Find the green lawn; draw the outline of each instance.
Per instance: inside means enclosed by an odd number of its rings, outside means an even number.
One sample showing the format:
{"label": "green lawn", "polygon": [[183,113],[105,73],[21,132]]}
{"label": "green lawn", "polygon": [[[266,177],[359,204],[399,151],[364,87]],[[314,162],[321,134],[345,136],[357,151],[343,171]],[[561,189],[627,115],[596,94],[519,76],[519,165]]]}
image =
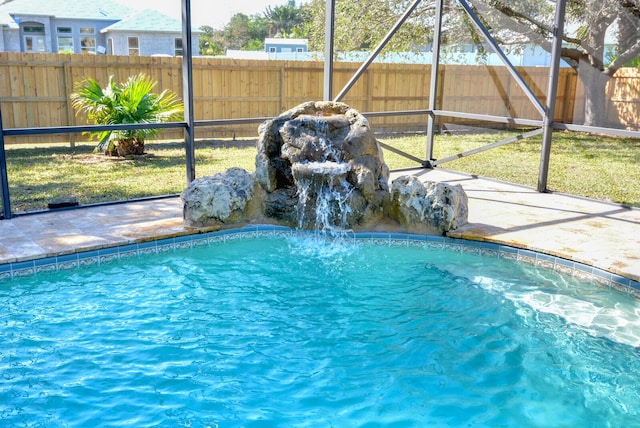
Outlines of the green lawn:
{"label": "green lawn", "polygon": [[[553,138],[550,166],[547,186],[549,190],[640,207],[640,139],[613,138],[577,133],[555,132]],[[540,163],[541,135],[442,164],[440,167],[537,188]],[[485,134],[447,135],[437,136],[434,145],[434,159],[441,159],[507,138],[515,134]],[[421,158],[425,156],[426,137],[413,137],[400,139],[379,139],[384,142]],[[385,152],[385,161],[393,168],[415,166],[414,162],[390,152]]]}
{"label": "green lawn", "polygon": [[[145,144],[147,155],[129,159],[116,158],[93,153],[94,144],[79,144],[72,150],[68,144],[43,147],[33,147],[9,146],[7,153],[7,164],[9,177],[12,212],[18,212],[45,209],[52,198],[67,196],[76,196],[81,204],[87,204],[180,193],[186,186],[185,150],[183,143],[162,142]],[[198,176],[209,175],[237,166],[250,170],[254,170],[255,142],[237,142],[213,141],[196,143],[196,169]]]}
{"label": "green lawn", "polygon": [[[72,149],[66,144],[43,147],[8,146],[7,155],[12,211],[17,212],[46,209],[49,199],[62,196],[75,196],[83,204],[180,193],[187,184],[183,143],[163,142],[148,142],[146,146],[147,156],[121,160],[92,153],[94,145],[82,144]],[[554,134],[548,186],[551,190],[640,207],[640,140],[602,137],[583,134],[558,132]],[[444,168],[521,184],[537,187],[541,138],[537,137],[514,143],[444,164]],[[211,175],[236,165],[250,171],[254,170],[255,140],[216,140],[196,142],[196,176]],[[440,159],[506,138],[514,133],[484,133],[457,135],[437,135],[434,149],[434,158]],[[399,138],[379,138],[383,142],[424,159],[426,136],[414,136]],[[414,162],[385,150],[385,160],[391,169],[416,166]]]}

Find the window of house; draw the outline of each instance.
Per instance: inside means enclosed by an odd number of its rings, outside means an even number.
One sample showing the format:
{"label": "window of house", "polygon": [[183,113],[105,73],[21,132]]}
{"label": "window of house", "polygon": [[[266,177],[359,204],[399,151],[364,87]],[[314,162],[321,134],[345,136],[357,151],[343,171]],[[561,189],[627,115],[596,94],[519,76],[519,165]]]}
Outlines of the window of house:
{"label": "window of house", "polygon": [[139,42],[138,37],[128,37],[128,49],[129,55],[134,56],[138,56],[139,54]]}
{"label": "window of house", "polygon": [[176,38],[175,41],[175,48],[174,53],[175,51],[175,56],[183,56],[183,46],[182,39],[180,38]]}
{"label": "window of house", "polygon": [[113,55],[114,53],[113,39],[112,38],[108,38],[107,40],[107,44],[108,54]]}
{"label": "window of house", "polygon": [[57,27],[56,31],[58,35],[57,39],[58,49],[58,53],[74,53],[73,41],[73,37],[71,36],[72,32],[72,27]]}
{"label": "window of house", "polygon": [[296,48],[296,52],[303,52],[303,48]]}
{"label": "window of house", "polygon": [[96,41],[95,37],[89,37],[85,36],[80,38],[80,41],[81,53],[95,53],[96,51]]}
{"label": "window of house", "polygon": [[[96,38],[92,36],[83,36],[80,38],[81,52],[84,53],[91,53],[96,54]],[[90,35],[88,34],[94,35],[95,31],[94,27],[80,27],[80,35]]]}
{"label": "window of house", "polygon": [[23,32],[25,33],[40,34],[44,34],[45,30],[43,25],[25,25],[23,28]]}
{"label": "window of house", "polygon": [[274,47],[269,47],[269,51],[270,53],[274,53],[276,52],[276,48]]}
{"label": "window of house", "polygon": [[73,38],[69,36],[58,36],[58,53],[74,53],[73,40]]}

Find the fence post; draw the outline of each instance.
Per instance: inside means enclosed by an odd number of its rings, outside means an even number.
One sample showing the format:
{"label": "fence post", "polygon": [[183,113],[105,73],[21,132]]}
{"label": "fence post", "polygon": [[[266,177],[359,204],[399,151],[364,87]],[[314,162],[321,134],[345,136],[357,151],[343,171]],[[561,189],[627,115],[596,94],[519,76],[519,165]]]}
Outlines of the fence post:
{"label": "fence post", "polygon": [[[575,86],[572,86],[573,80],[571,73],[565,69],[562,74],[564,82],[563,81],[564,87],[563,98],[561,116],[560,121],[563,123],[571,123],[572,121],[571,112],[569,108],[571,104],[570,100],[574,100],[576,95]],[[573,69],[569,69],[569,70],[573,71]]]}
{"label": "fence post", "polygon": [[365,96],[365,107],[364,111],[368,112],[373,110],[373,87],[372,89],[374,79],[373,75],[374,73],[370,68],[365,74],[366,79]]}
{"label": "fence post", "polygon": [[286,68],[284,64],[280,68],[279,78],[280,92],[280,104],[279,111],[273,116],[276,116],[285,111],[288,110],[287,101],[287,95],[286,91],[287,87],[286,82]]}
{"label": "fence post", "polygon": [[[63,61],[63,85],[65,89],[65,102],[67,118],[67,123],[70,127],[75,125],[75,115],[70,100],[70,96],[73,90],[73,86],[72,77],[68,61]],[[75,133],[69,133],[70,148],[75,148],[76,138]]]}

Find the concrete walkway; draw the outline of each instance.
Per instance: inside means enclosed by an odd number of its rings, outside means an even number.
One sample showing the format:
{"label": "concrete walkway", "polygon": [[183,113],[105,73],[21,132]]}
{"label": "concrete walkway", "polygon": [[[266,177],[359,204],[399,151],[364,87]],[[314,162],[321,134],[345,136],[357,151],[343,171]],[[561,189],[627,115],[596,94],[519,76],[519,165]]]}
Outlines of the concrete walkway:
{"label": "concrete walkway", "polygon": [[[469,198],[469,223],[450,234],[451,237],[492,242],[536,251],[593,266],[636,281],[640,281],[640,209],[630,209],[608,203],[557,194],[542,194],[524,187],[472,177],[440,169],[420,170],[412,172],[423,180],[442,181],[463,186]],[[0,221],[0,264],[60,255],[198,232],[182,226],[182,206],[178,197],[31,215]]]}
{"label": "concrete walkway", "polygon": [[448,235],[454,237],[498,243],[545,253],[599,268],[636,281],[640,281],[640,209],[631,209],[609,203],[554,193],[539,193],[532,189],[485,179],[480,179],[436,169],[431,171],[419,172],[421,179],[461,184],[469,198],[469,223]]}

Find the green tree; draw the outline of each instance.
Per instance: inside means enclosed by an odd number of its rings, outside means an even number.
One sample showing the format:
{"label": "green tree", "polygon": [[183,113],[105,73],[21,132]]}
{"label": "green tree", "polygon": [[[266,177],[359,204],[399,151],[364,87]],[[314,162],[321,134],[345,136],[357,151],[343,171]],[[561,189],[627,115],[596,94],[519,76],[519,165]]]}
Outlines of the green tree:
{"label": "green tree", "polygon": [[[269,24],[267,19],[263,15],[256,14],[249,19],[248,26],[249,42],[243,46],[243,49],[248,50],[262,50],[264,47],[264,40],[269,34]],[[256,49],[251,49],[250,46],[258,47]]]}
{"label": "green tree", "polygon": [[210,26],[203,26],[199,28],[203,32],[200,36],[199,41],[199,50],[202,55],[224,55],[224,47],[221,40],[220,32],[215,30]]}
{"label": "green tree", "polygon": [[300,27],[304,24],[303,15],[300,8],[296,7],[295,0],[289,0],[287,4],[273,7],[269,6],[265,10],[264,15],[269,24],[269,36],[272,37],[278,36],[283,37],[288,37],[296,27]]}
{"label": "green tree", "polygon": [[256,39],[252,39],[244,46],[243,46],[242,50],[249,51],[260,51],[264,50],[264,41],[262,40]]}
{"label": "green tree", "polygon": [[250,18],[246,14],[238,13],[233,16],[228,24],[223,29],[221,34],[224,44],[225,49],[229,49],[240,50],[250,39],[249,24]]}
{"label": "green tree", "polygon": [[[343,52],[365,50],[377,45],[412,1],[408,0],[394,0],[382,2],[378,0],[363,0],[356,2],[351,2],[344,0],[336,0],[335,33],[334,45],[336,52]],[[433,35],[433,16],[434,4],[430,1],[424,1],[413,14],[413,19],[407,21],[389,43],[386,49],[390,51],[408,51],[430,43]],[[320,51],[324,50],[325,36],[325,0],[313,0],[303,6],[303,11],[311,50]]]}
{"label": "green tree", "polygon": [[223,49],[246,50],[261,50],[264,46],[264,40],[268,35],[268,23],[265,17],[258,14],[249,16],[239,13],[232,17],[229,23],[221,30],[219,35]]}
{"label": "green tree", "polygon": [[[606,110],[606,84],[619,69],[640,55],[640,0],[568,0],[565,26],[570,30],[574,26],[578,31],[565,31],[563,36],[562,59],[577,71],[585,91],[584,124],[594,126],[608,126]],[[523,43],[535,44],[551,52],[552,16],[553,8],[546,2],[539,0],[528,2],[523,0],[508,3],[501,1],[480,2],[476,8],[485,17],[489,25],[504,28],[500,39],[504,44]],[[606,38],[608,33],[615,35],[616,42],[613,57],[607,49]]]}
{"label": "green tree", "polygon": [[[72,105],[76,109],[76,113],[86,113],[88,122],[101,125],[152,123],[176,121],[182,120],[184,109],[183,104],[172,91],[166,90],[159,94],[151,92],[157,84],[144,74],[140,74],[131,77],[121,85],[116,84],[112,75],[104,90],[94,78],[88,78],[76,85],[76,91],[71,96]],[[99,131],[89,133],[100,141],[95,150],[114,156],[140,155],[144,153],[144,146],[145,138],[157,136],[159,129],[131,129],[133,130]]]}
{"label": "green tree", "polygon": [[295,1],[290,1],[287,5],[282,6],[270,7],[262,14],[257,14],[250,16],[240,13],[234,15],[222,30],[215,31],[210,27],[201,27],[204,32],[200,39],[200,52],[207,54],[213,50],[214,54],[221,54],[228,49],[240,50],[264,50],[264,39],[271,36],[306,38],[305,11],[304,7],[295,7]]}
{"label": "green tree", "polygon": [[[585,102],[584,121],[586,125],[600,126],[606,124],[605,103],[606,84],[619,68],[631,62],[640,55],[640,0],[568,0],[565,26],[569,29],[577,28],[577,32],[567,31],[563,34],[562,58],[577,71],[585,89]],[[552,45],[554,3],[547,0],[513,0],[508,2],[499,0],[466,0],[500,44],[513,50],[533,45],[551,51]],[[350,1],[336,0],[336,33],[334,42],[336,51],[360,50],[377,44],[413,0],[393,0],[382,2],[375,0]],[[416,50],[429,44],[432,39],[435,7],[433,0],[424,0],[417,8],[409,19],[387,46],[388,50]],[[474,43],[483,41],[456,0],[445,2],[444,17],[445,43],[454,44]],[[307,7],[309,18],[309,35],[311,48],[315,50],[323,49],[324,43],[325,0],[312,0]],[[616,45],[613,57],[605,47],[605,36],[611,33],[616,34]]]}

